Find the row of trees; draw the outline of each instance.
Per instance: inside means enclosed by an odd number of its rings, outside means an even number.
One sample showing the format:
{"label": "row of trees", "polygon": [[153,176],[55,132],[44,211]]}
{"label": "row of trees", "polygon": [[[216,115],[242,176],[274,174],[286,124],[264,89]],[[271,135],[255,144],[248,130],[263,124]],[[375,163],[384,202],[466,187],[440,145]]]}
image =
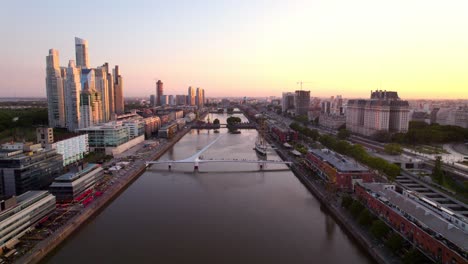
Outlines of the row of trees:
{"label": "row of trees", "polygon": [[365,149],[361,145],[357,144],[351,144],[347,141],[343,140],[339,140],[332,136],[328,135],[322,135],[319,139],[320,143],[328,148],[333,150],[341,154],[349,156],[366,165],[373,169],[377,170],[382,173],[386,174],[390,181],[394,181],[394,180],[400,173],[400,167],[396,165],[389,162],[382,158],[369,155]]}
{"label": "row of trees", "polygon": [[0,131],[15,128],[24,128],[33,126],[44,125],[48,125],[48,118],[47,109],[43,108],[37,108],[33,109],[4,109],[0,110]]}
{"label": "row of trees", "polygon": [[378,239],[384,241],[385,246],[395,253],[403,257],[402,262],[406,264],[419,263],[428,263],[428,259],[420,252],[416,249],[412,248],[409,250],[402,250],[405,245],[405,241],[398,233],[391,230],[386,223],[379,219],[358,201],[349,196],[345,196],[342,200],[342,206],[347,209],[354,219],[363,227],[368,227],[371,234]]}
{"label": "row of trees", "polygon": [[319,133],[316,129],[311,129],[307,127],[303,126],[296,122],[294,122],[290,124],[290,128],[309,138],[316,140],[318,139],[320,134]]}
{"label": "row of trees", "polygon": [[407,133],[400,133],[392,134],[386,131],[382,131],[378,132],[374,135],[374,139],[380,142],[391,142],[403,144],[433,144],[453,142],[460,142],[468,140],[468,129],[456,126],[450,126],[435,124],[429,124],[419,121],[409,121],[409,128]]}

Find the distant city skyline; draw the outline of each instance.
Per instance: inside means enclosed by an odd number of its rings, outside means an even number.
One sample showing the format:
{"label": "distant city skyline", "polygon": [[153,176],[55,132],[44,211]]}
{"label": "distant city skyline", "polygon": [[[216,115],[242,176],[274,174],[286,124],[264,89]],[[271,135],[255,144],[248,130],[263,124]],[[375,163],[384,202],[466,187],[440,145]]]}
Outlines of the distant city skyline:
{"label": "distant city skyline", "polygon": [[126,74],[124,97],[148,97],[154,93],[154,78],[164,80],[164,93],[169,95],[186,94],[188,86],[202,87],[211,92],[209,97],[234,96],[280,96],[285,91],[293,92],[299,89],[298,81],[304,81],[303,90],[310,90],[311,97],[327,97],[340,94],[345,98],[367,98],[371,90],[381,89],[398,92],[402,99],[468,99],[468,51],[467,19],[468,1],[403,1],[381,2],[368,0],[354,1],[302,1],[298,0],[272,3],[257,1],[203,1],[194,3],[174,1],[141,1],[117,4],[107,1],[86,3],[55,1],[21,3],[12,1],[4,3],[0,20],[0,33],[5,37],[0,50],[0,97],[45,97],[45,56],[51,48],[60,51],[60,65],[68,65],[68,58],[75,58],[74,37],[78,36],[89,42],[88,51],[90,67],[99,67],[101,62],[117,63]]}

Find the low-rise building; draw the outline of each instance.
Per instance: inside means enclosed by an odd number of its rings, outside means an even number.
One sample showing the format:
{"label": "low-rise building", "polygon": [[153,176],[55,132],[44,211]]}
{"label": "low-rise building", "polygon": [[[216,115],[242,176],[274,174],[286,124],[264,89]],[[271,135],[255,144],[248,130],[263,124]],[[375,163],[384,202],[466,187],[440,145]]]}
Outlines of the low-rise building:
{"label": "low-rise building", "polygon": [[427,198],[423,198],[410,195],[406,190],[401,193],[396,191],[395,186],[379,183],[361,183],[356,185],[355,191],[357,196],[366,206],[418,249],[423,252],[435,262],[440,263],[468,263],[468,253],[467,233],[454,222],[462,219],[454,217],[454,213],[432,201]]}
{"label": "low-rise building", "polygon": [[100,165],[94,164],[85,164],[83,169],[76,172],[71,172],[67,173],[55,178],[54,182],[50,186],[49,191],[54,195],[55,195],[58,202],[69,202],[73,201],[76,197],[88,190],[94,187],[96,183],[104,176],[103,170]]}
{"label": "low-rise building", "polygon": [[22,236],[33,227],[42,219],[55,210],[56,199],[53,195],[46,191],[29,191],[21,195],[13,197],[6,201],[1,201],[2,209],[0,215],[0,254],[3,254],[5,249],[11,249],[19,242],[18,238]]}
{"label": "low-rise building", "polygon": [[342,126],[346,124],[346,117],[345,115],[337,114],[333,114],[323,113],[325,114],[320,114],[319,119],[319,125],[327,128],[336,130]]}
{"label": "low-rise building", "polygon": [[173,124],[169,124],[160,128],[158,132],[158,136],[162,138],[167,138],[169,139],[173,137],[177,131],[178,129],[178,127],[176,123],[171,123]]}
{"label": "low-rise building", "polygon": [[85,155],[89,153],[88,134],[83,134],[56,142],[50,145],[50,148],[58,150],[56,151],[63,156],[63,167],[68,165],[79,161],[83,159]]}
{"label": "low-rise building", "polygon": [[361,165],[354,160],[350,159],[328,149],[310,149],[306,156],[305,162],[308,167],[336,188],[340,190],[348,191],[352,191],[356,182],[374,182],[374,174],[365,167]]}
{"label": "low-rise building", "polygon": [[130,138],[128,128],[123,125],[122,121],[113,121],[97,126],[93,126],[77,130],[79,133],[88,133],[88,139],[90,151],[99,151],[104,152],[108,155],[114,155],[119,154],[136,145],[144,141],[144,135],[138,136],[132,139]]}

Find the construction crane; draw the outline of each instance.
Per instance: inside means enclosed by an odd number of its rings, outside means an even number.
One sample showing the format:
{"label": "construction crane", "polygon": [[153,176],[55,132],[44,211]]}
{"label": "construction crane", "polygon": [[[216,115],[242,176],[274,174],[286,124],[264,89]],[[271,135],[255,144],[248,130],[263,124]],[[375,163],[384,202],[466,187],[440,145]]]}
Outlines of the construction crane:
{"label": "construction crane", "polygon": [[300,85],[300,90],[304,89],[303,88],[303,84],[308,84],[309,83],[310,84],[314,82],[308,82],[298,81],[297,84]]}

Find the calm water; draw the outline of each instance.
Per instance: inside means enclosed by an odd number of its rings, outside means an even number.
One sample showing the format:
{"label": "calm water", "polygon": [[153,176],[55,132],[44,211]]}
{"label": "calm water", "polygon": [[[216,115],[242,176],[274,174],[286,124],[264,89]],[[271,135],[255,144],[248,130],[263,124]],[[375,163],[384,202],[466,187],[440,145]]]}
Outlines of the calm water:
{"label": "calm water", "polygon": [[[154,166],[146,172],[109,206],[60,248],[47,262],[52,263],[258,263],[373,263],[344,233],[331,217],[322,211],[319,203],[284,165],[269,165],[268,169],[283,169],[275,171],[258,172],[255,164],[228,163],[224,164],[201,164],[199,173],[194,173],[192,165],[175,165],[170,173],[163,165]],[[241,135],[228,135],[224,129],[220,134],[193,131],[180,140],[161,160],[186,158],[219,136],[223,137],[204,154],[204,158],[247,159],[257,159],[253,146],[257,132],[253,130],[243,130]],[[275,154],[271,153],[268,159],[279,159]],[[221,117],[213,114],[214,119]]]}

